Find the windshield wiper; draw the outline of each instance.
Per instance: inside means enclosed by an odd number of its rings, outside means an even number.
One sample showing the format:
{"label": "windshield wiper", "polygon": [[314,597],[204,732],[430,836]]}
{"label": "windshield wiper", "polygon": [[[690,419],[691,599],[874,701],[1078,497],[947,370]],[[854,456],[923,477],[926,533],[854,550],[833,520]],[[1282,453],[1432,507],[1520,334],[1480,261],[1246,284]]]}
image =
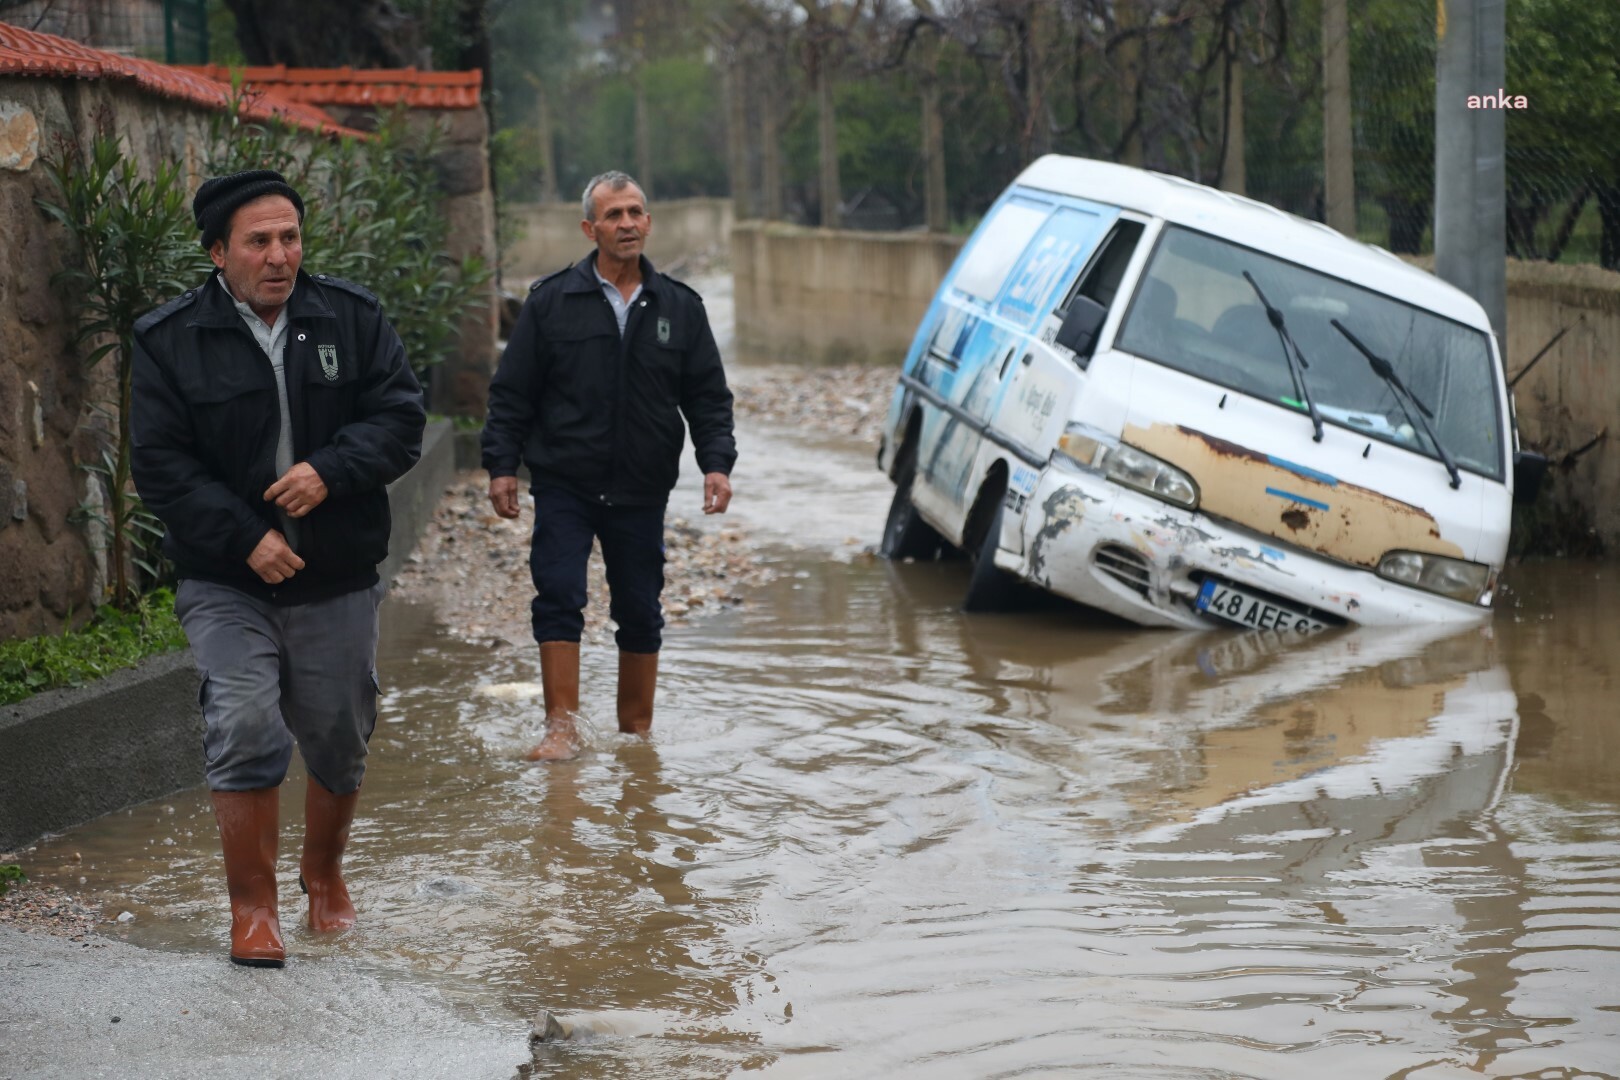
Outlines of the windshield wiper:
{"label": "windshield wiper", "polygon": [[1321,442],[1323,438],[1323,421],[1306,385],[1304,371],[1309,365],[1298,348],[1287,328],[1282,311],[1271,304],[1252,275],[1245,269],[1241,275],[1247,280],[1258,296],[1272,326],[1277,330],[1295,387],[1306,407],[1313,425],[1315,442]]}
{"label": "windshield wiper", "polygon": [[[1452,489],[1458,489],[1461,484],[1459,468],[1438,438],[1429,422],[1434,414],[1403,382],[1389,361],[1375,354],[1335,318],[1329,322],[1367,359],[1374,372],[1394,390],[1396,400],[1408,422],[1420,426],[1441,459],[1450,476]],[[1415,418],[1402,399],[1403,397],[1415,405],[1418,411]]]}

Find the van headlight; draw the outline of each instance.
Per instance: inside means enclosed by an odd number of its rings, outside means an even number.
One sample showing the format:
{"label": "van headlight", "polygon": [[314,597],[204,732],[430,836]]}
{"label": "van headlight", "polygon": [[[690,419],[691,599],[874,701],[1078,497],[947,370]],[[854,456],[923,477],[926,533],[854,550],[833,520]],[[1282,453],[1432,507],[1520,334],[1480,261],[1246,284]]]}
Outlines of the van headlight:
{"label": "van headlight", "polygon": [[1196,509],[1199,499],[1197,486],[1188,474],[1164,461],[1128,445],[1099,439],[1087,434],[1082,425],[1070,424],[1059,438],[1055,452],[1085,468],[1097,470],[1114,482],[1187,509]]}
{"label": "van headlight", "polygon": [[1478,604],[1489,583],[1491,569],[1487,565],[1430,554],[1406,551],[1396,551],[1385,554],[1378,565],[1378,575],[1390,580],[1423,589],[1469,604]]}

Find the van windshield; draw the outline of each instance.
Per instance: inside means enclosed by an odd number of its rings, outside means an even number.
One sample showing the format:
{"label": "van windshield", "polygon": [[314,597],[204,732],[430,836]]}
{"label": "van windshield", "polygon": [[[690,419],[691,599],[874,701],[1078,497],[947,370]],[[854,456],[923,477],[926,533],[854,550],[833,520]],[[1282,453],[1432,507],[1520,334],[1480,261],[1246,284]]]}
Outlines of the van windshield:
{"label": "van windshield", "polygon": [[[1165,228],[1115,343],[1122,350],[1238,391],[1303,410],[1283,345],[1245,271],[1281,313],[1307,364],[1308,388],[1324,421],[1441,460],[1435,439],[1462,468],[1499,480],[1503,474],[1500,418],[1490,350],[1484,333],[1369,290],[1202,233],[1174,226]],[[1433,440],[1406,410],[1398,392],[1331,323],[1335,319],[1391,366],[1401,382],[1433,413]]]}

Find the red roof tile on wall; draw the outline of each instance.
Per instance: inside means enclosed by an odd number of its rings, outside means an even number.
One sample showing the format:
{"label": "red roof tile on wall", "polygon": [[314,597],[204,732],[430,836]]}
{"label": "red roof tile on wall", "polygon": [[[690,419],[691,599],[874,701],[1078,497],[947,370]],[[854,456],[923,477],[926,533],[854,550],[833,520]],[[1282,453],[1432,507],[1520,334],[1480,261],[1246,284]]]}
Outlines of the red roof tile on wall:
{"label": "red roof tile on wall", "polygon": [[[296,68],[278,66],[239,68],[246,86],[272,91],[278,98],[318,105],[389,107],[400,103],[413,108],[456,109],[480,108],[481,71],[449,72],[420,71],[413,67],[404,69]],[[214,64],[185,69],[229,84],[234,69]]]}
{"label": "red roof tile on wall", "polygon": [[[59,37],[0,23],[0,75],[127,80],[155,95],[221,110],[228,104],[228,81],[224,84],[195,71],[93,49]],[[306,101],[289,99],[269,89],[244,105],[245,114],[261,120],[275,115],[299,128],[349,135],[362,134],[338,124],[330,115]]]}

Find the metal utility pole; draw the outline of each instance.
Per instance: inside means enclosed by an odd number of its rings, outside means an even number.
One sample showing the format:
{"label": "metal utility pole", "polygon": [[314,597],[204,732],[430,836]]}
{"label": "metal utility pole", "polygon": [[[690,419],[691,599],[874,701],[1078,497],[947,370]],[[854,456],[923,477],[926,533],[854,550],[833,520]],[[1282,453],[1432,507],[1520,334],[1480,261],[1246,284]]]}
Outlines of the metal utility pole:
{"label": "metal utility pole", "polygon": [[1352,238],[1356,237],[1356,204],[1354,178],[1353,128],[1347,0],[1324,0],[1322,15],[1324,111],[1323,115],[1325,180],[1324,206],[1326,225]]}
{"label": "metal utility pole", "polygon": [[1500,344],[1505,343],[1506,317],[1505,261],[1506,243],[1505,196],[1505,114],[1501,108],[1467,108],[1468,96],[1498,95],[1505,87],[1505,0],[1438,0],[1435,192],[1436,274],[1475,298],[1485,309]]}

